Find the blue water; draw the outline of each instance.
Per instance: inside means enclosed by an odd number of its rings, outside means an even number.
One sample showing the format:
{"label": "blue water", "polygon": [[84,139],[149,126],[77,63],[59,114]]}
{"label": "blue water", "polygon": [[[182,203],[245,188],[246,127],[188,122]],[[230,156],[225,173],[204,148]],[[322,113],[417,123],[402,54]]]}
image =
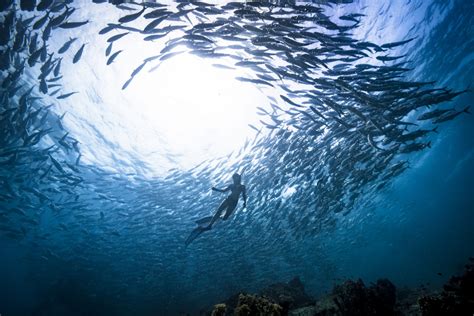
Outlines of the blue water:
{"label": "blue water", "polygon": [[[196,153],[203,146],[212,146],[212,140],[188,150],[191,142],[174,138],[175,134],[142,127],[150,122],[133,103],[134,94],[121,95],[121,84],[141,60],[131,64],[118,60],[113,68],[105,66],[105,39],[96,32],[106,24],[99,19],[107,11],[112,20],[124,13],[109,4],[92,5],[87,1],[77,1],[77,20],[89,17],[92,22],[81,30],[91,46],[79,64],[63,63],[63,85],[67,91],[80,91],[76,99],[56,100],[52,110],[58,117],[67,112],[62,125],[79,142],[84,161],[77,167],[84,184],[75,187],[68,179],[53,174],[38,182],[36,164],[30,161],[10,167],[1,166],[2,179],[9,179],[10,188],[2,187],[2,192],[15,191],[16,201],[1,204],[0,249],[0,315],[83,315],[176,315],[182,312],[196,314],[201,309],[223,300],[240,290],[256,291],[273,282],[286,281],[298,274],[310,295],[321,295],[342,279],[359,277],[368,283],[382,277],[389,278],[397,287],[426,285],[438,289],[450,275],[461,272],[468,257],[474,255],[474,119],[472,115],[462,115],[439,127],[439,134],[430,134],[431,148],[409,156],[410,167],[380,192],[367,191],[345,215],[310,217],[317,194],[308,184],[317,181],[301,169],[289,170],[273,156],[252,155],[248,147],[241,156],[237,154],[248,135],[247,124],[256,117],[242,114],[246,136],[233,142],[235,154],[227,159],[227,146]],[[360,0],[351,4],[326,7],[328,13],[360,12],[366,14],[353,36],[380,44],[415,37],[414,41],[396,50],[410,62],[410,80],[437,81],[436,85],[461,90],[472,87],[474,75],[474,3],[468,0],[392,1]],[[239,207],[229,221],[221,222],[186,248],[183,242],[195,225],[194,221],[213,212],[222,200],[222,195],[210,192],[211,185],[223,186],[231,182],[231,173],[243,166],[249,199],[246,211]],[[460,110],[474,102],[474,94],[468,91],[447,104]],[[52,33],[51,46],[60,47],[70,33]],[[263,100],[265,93],[250,87],[237,91]],[[55,156],[58,160],[73,163],[78,156],[62,151]],[[39,189],[52,202],[45,205],[30,189]],[[25,73],[25,82],[33,82],[37,69]],[[286,153],[298,161],[304,151],[293,150]],[[267,147],[275,136],[270,134],[259,139]],[[192,88],[183,83],[179,90],[184,94]],[[187,128],[176,120],[176,130]],[[199,131],[191,131],[182,137],[188,138]],[[240,161],[246,154],[252,160]],[[201,160],[204,164],[190,171]],[[56,141],[65,132],[57,132]]]}

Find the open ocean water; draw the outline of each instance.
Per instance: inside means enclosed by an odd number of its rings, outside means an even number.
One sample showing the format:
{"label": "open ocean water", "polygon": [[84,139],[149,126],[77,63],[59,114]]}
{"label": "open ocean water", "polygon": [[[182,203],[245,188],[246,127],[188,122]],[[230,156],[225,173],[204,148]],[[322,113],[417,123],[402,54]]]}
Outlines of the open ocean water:
{"label": "open ocean water", "polygon": [[[322,1],[290,3],[213,1],[208,3],[193,1],[112,4],[100,1],[73,0],[1,0],[0,210],[0,315],[196,315],[242,290],[253,293],[275,282],[286,282],[298,275],[310,295],[317,298],[345,279],[363,279],[367,284],[386,277],[399,288],[424,286],[432,291],[441,288],[451,275],[462,273],[469,257],[474,255],[474,122],[473,115],[474,41],[474,2],[469,0],[386,0]],[[225,188],[238,171],[246,188],[247,208],[241,199],[230,219],[220,221],[186,246],[186,239],[196,226],[195,220],[214,214],[226,195],[211,191],[211,187]]]}

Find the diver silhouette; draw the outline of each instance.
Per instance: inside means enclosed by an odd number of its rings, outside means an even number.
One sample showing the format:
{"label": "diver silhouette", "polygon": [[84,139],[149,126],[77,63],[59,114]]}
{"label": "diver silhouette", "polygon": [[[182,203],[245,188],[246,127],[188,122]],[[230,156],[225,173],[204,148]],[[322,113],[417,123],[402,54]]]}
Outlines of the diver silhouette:
{"label": "diver silhouette", "polygon": [[231,191],[230,195],[222,202],[217,211],[213,216],[210,216],[197,220],[198,227],[193,230],[185,242],[186,246],[190,244],[194,240],[201,234],[206,231],[211,229],[213,224],[220,218],[223,211],[226,211],[222,219],[224,220],[228,219],[235,209],[238,203],[241,192],[243,197],[244,202],[243,207],[246,208],[246,201],[247,199],[245,186],[241,184],[241,177],[238,173],[234,173],[232,177],[233,181],[233,184],[230,184],[226,189],[219,189],[214,187],[210,188],[214,191],[223,193]]}

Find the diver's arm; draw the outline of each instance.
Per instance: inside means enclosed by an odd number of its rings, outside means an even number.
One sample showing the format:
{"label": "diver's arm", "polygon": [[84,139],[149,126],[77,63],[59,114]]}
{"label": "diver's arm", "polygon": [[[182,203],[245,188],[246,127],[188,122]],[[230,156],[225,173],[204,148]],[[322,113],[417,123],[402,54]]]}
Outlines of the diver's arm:
{"label": "diver's arm", "polygon": [[246,190],[245,186],[241,186],[244,188],[242,188],[242,192],[244,203],[243,207],[246,208],[247,200]]}
{"label": "diver's arm", "polygon": [[214,191],[215,191],[219,192],[224,193],[230,190],[230,186],[225,189],[219,189],[215,187],[210,188]]}

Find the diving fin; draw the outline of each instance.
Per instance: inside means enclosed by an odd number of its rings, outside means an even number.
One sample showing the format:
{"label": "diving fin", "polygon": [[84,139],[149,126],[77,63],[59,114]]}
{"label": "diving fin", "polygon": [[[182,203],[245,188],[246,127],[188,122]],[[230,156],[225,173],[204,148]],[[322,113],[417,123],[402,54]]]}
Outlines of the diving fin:
{"label": "diving fin", "polygon": [[196,228],[195,228],[191,233],[187,239],[186,238],[185,245],[187,246],[193,241],[201,234],[205,231],[210,230],[210,227],[206,227],[200,226]]}
{"label": "diving fin", "polygon": [[207,226],[211,221],[213,217],[214,216],[207,216],[209,217],[205,217],[194,222],[200,226]]}

